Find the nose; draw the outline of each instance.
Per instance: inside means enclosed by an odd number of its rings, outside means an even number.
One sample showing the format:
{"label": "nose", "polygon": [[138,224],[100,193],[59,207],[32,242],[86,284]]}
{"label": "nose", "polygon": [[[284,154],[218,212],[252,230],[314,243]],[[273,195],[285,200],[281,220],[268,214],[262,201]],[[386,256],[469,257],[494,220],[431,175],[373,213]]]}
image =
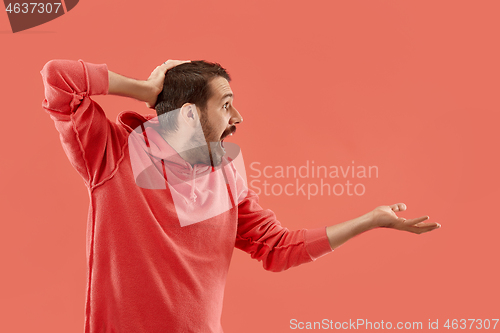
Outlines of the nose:
{"label": "nose", "polygon": [[232,109],[233,109],[232,115],[230,120],[230,124],[232,125],[241,123],[243,120],[242,116],[241,115],[237,110],[237,109],[233,107]]}

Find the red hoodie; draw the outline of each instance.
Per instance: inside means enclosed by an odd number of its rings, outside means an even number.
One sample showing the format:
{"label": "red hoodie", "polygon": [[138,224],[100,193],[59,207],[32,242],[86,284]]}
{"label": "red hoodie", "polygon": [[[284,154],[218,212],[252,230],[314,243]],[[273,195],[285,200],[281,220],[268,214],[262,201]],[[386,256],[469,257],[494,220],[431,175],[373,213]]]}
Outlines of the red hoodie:
{"label": "red hoodie", "polygon": [[108,70],[105,64],[93,64],[81,61],[52,60],[45,65],[41,72],[45,88],[45,99],[41,105],[55,122],[64,150],[73,166],[83,178],[88,190],[90,201],[87,229],[87,282],[85,320],[85,333],[222,332],[221,321],[223,294],[233,248],[237,247],[263,263],[265,270],[280,271],[314,260],[331,251],[325,228],[291,231],[281,226],[272,211],[262,209],[258,203],[258,196],[246,186],[230,159],[225,159],[221,167],[215,170],[203,165],[192,166],[181,158],[156,131],[158,124],[156,115],[143,115],[130,111],[119,113],[116,124],[108,120],[103,110],[90,96],[108,94]]}

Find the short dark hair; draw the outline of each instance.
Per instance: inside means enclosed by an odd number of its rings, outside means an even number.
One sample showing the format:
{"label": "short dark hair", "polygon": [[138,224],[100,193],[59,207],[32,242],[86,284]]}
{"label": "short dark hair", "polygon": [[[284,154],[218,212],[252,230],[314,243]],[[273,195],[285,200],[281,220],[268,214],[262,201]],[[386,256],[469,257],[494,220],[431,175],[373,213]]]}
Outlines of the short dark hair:
{"label": "short dark hair", "polygon": [[231,80],[229,74],[220,64],[199,60],[181,64],[167,71],[164,82],[163,90],[158,96],[155,107],[158,117],[161,129],[166,132],[176,131],[178,128],[177,119],[174,112],[169,112],[180,108],[186,103],[191,103],[196,105],[202,112],[206,109],[208,99],[213,95],[209,87],[210,81],[218,76],[222,77],[229,81]]}

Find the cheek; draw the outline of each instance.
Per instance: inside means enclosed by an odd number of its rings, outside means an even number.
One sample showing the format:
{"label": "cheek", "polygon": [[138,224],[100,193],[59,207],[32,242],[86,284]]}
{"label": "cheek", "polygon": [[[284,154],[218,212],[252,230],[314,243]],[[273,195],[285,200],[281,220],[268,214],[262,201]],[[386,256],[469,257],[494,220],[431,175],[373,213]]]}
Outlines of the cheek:
{"label": "cheek", "polygon": [[211,117],[207,120],[208,133],[204,133],[208,136],[208,141],[219,141],[222,134],[226,129],[230,118],[226,115],[221,114],[216,112],[212,112],[207,116]]}
{"label": "cheek", "polygon": [[228,123],[229,120],[224,117],[219,117],[213,124],[213,128],[216,133],[213,133],[220,137],[225,130],[226,130]]}
{"label": "cheek", "polygon": [[214,121],[216,120],[212,120],[208,125],[207,131],[206,135],[208,140],[211,141],[215,142],[220,140],[220,136],[221,136],[225,129],[225,127],[220,120]]}

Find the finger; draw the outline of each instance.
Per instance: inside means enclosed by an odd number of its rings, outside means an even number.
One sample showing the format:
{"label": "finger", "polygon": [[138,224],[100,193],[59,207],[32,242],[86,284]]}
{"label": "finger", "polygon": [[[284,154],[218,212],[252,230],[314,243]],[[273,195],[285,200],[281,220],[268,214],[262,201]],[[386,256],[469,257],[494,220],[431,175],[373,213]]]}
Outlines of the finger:
{"label": "finger", "polygon": [[422,222],[429,219],[429,216],[423,216],[421,217],[416,218],[412,219],[409,219],[405,221],[405,224],[410,225],[414,225]]}
{"label": "finger", "polygon": [[179,64],[189,62],[191,62],[191,60],[174,60],[170,59],[166,61],[162,64]]}
{"label": "finger", "polygon": [[439,229],[441,226],[437,223],[424,223],[423,225],[415,226],[409,226],[407,230],[413,233],[420,234],[434,230]]}
{"label": "finger", "polygon": [[155,77],[160,76],[158,75],[164,76],[168,70],[178,65],[188,62],[190,62],[190,60],[185,61],[173,60],[167,60],[167,61],[160,65],[155,68],[150,75],[148,79],[148,80]]}
{"label": "finger", "polygon": [[405,211],[407,207],[406,206],[404,203],[397,203],[399,204],[390,205],[389,207],[395,212],[401,211]]}
{"label": "finger", "polygon": [[441,226],[440,224],[436,222],[428,223],[421,222],[414,225],[413,226],[421,228],[425,228],[429,227],[434,228],[440,228]]}
{"label": "finger", "polygon": [[165,72],[170,69],[184,63],[190,62],[190,60],[182,60],[184,61],[178,60],[171,60],[169,59],[160,66],[164,71]]}
{"label": "finger", "polygon": [[168,60],[159,66],[169,66],[174,67],[178,65],[183,63],[190,62],[189,60],[185,61],[175,60]]}

